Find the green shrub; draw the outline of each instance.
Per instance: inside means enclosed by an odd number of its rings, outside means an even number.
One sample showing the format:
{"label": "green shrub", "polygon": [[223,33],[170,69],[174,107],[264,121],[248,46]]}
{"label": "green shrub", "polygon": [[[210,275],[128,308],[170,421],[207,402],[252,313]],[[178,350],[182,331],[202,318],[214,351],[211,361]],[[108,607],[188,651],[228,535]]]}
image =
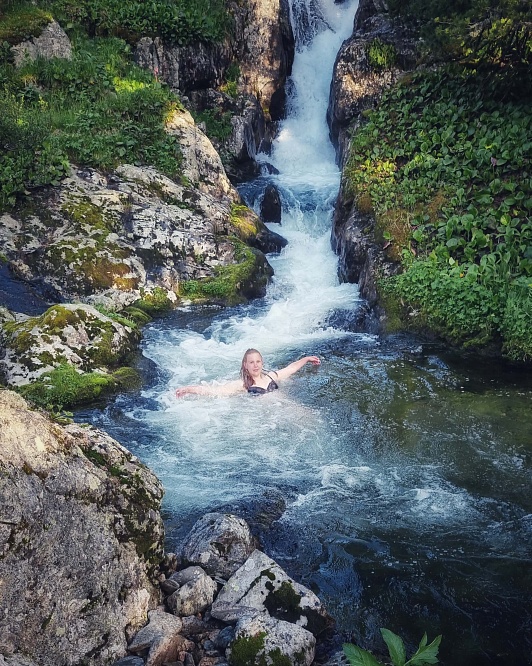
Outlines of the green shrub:
{"label": "green shrub", "polygon": [[148,35],[161,37],[169,42],[181,45],[189,44],[196,41],[221,42],[230,26],[230,19],[223,0],[154,0],[147,2],[140,0],[131,0],[127,3],[120,0],[40,0],[39,4],[52,10],[55,15],[66,23],[83,26],[93,36],[116,36],[124,38],[131,43],[136,43],[140,37]]}
{"label": "green shrub", "polygon": [[[369,114],[368,120],[353,136],[349,162],[345,170],[348,191],[361,208],[369,203],[377,221],[378,239],[385,245],[388,256],[402,259],[405,274],[389,283],[394,287],[385,294],[411,304],[408,323],[429,324],[448,338],[458,341],[502,341],[504,352],[513,358],[528,358],[532,332],[512,333],[512,345],[507,338],[513,329],[503,323],[508,289],[521,280],[532,281],[532,175],[530,171],[532,156],[532,120],[527,103],[491,100],[491,90],[484,90],[483,76],[463,68],[449,67],[433,73],[420,73],[410,77],[384,96],[378,108]],[[528,298],[511,300],[515,309],[528,304]],[[527,321],[524,313],[514,321]]]}
{"label": "green shrub", "polygon": [[231,120],[232,114],[229,112],[223,112],[218,108],[210,109],[194,114],[194,118],[197,123],[205,122],[206,132],[209,138],[220,141],[226,140],[232,134],[232,127]]}
{"label": "green shrub", "polygon": [[370,43],[368,47],[368,61],[371,66],[378,71],[392,68],[396,64],[397,58],[397,52],[393,44],[385,43],[379,38],[375,38]]}
{"label": "green shrub", "polygon": [[69,160],[79,165],[109,170],[124,162],[154,166],[173,179],[181,176],[181,155],[178,139],[165,131],[165,122],[180,105],[178,98],[156,80],[153,75],[131,63],[130,49],[124,41],[116,38],[89,39],[79,36],[74,42],[74,54],[71,60],[39,60],[27,63],[17,71],[9,63],[0,67],[0,143],[5,149],[0,155],[0,210],[13,206],[17,198],[33,187],[55,184],[67,173]]}

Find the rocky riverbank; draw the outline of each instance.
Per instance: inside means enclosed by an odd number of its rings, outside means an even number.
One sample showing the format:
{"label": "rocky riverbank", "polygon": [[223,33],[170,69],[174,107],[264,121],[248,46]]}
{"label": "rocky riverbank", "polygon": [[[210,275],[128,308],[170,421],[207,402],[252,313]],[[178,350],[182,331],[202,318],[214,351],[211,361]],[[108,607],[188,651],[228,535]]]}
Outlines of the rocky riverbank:
{"label": "rocky riverbank", "polygon": [[0,573],[3,583],[0,598],[0,653],[4,663],[14,666],[71,666],[75,665],[156,666],[250,666],[265,663],[299,666],[315,663],[316,645],[328,638],[334,623],[315,594],[289,577],[273,560],[258,549],[259,543],[244,519],[229,514],[209,513],[196,523],[175,554],[163,554],[164,531],[160,511],[162,487],[153,474],[122,446],[95,428],[74,424],[62,426],[28,407],[23,399],[11,391],[0,391],[0,466],[1,470]]}

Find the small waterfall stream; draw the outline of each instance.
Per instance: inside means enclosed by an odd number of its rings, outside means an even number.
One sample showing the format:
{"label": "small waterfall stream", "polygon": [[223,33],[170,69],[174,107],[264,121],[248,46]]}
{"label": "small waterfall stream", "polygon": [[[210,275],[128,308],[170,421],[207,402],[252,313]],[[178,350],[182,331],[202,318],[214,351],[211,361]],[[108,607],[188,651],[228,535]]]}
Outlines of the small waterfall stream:
{"label": "small waterfall stream", "polygon": [[[256,208],[266,182],[273,182],[282,194],[283,214],[281,232],[290,242],[280,255],[268,257],[276,273],[266,297],[241,307],[181,309],[145,328],[141,366],[147,377],[142,393],[121,395],[103,411],[86,409],[76,415],[108,431],[152,468],[165,485],[165,514],[170,548],[204,512],[223,508],[254,517],[266,551],[290,573],[319,594],[337,620],[339,640],[354,640],[373,650],[382,648],[378,627],[387,627],[404,636],[410,649],[424,634],[444,633],[440,657],[449,666],[529,664],[532,620],[531,539],[532,380],[502,367],[467,365],[434,346],[401,335],[387,340],[350,331],[349,321],[359,302],[357,286],[337,283],[337,261],[330,248],[330,222],[340,177],[328,137],[325,115],[334,58],[343,40],[351,34],[355,4],[323,0],[319,15],[300,11],[312,29],[312,40],[302,36],[293,69],[293,88],[289,117],[284,121],[270,156],[259,156],[280,171],[241,187],[243,198]],[[319,369],[307,368],[286,382],[280,391],[259,398],[243,395],[221,398],[194,397],[176,401],[173,394],[178,385],[236,379],[243,351],[250,346],[260,349],[269,368],[277,368],[305,354],[319,354],[323,362]],[[256,519],[269,511],[276,520],[269,526]]]}

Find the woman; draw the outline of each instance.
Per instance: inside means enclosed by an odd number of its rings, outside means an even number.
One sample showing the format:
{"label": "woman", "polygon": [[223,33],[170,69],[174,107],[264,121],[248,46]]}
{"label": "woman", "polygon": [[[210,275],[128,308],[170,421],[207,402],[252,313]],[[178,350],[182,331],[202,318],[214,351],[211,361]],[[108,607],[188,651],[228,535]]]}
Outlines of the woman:
{"label": "woman", "polygon": [[316,356],[306,356],[277,371],[272,371],[268,373],[264,371],[262,355],[255,349],[247,349],[242,360],[240,374],[241,379],[226,383],[219,386],[187,386],[176,389],[176,398],[189,394],[212,395],[228,395],[244,391],[254,394],[263,394],[278,389],[278,381],[282,381],[298,371],[307,363],[320,366],[321,360]]}

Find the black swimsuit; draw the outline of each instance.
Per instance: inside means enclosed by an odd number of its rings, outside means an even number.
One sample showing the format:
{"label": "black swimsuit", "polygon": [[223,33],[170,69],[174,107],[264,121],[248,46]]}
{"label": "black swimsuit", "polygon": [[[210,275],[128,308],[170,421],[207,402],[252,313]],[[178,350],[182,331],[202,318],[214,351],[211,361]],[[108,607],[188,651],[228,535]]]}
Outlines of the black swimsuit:
{"label": "black swimsuit", "polygon": [[276,382],[266,373],[265,374],[270,378],[270,382],[266,388],[261,387],[256,385],[253,385],[248,388],[248,393],[259,395],[265,394],[273,391],[279,388]]}

